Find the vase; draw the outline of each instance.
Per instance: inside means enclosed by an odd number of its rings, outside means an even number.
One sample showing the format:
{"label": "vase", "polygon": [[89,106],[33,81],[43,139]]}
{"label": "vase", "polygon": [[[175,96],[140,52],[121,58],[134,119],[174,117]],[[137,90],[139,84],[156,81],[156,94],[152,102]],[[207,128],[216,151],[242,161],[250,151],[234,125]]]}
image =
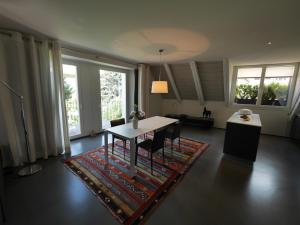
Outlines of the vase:
{"label": "vase", "polygon": [[132,121],[133,129],[137,129],[138,127],[138,118],[137,117],[133,117]]}

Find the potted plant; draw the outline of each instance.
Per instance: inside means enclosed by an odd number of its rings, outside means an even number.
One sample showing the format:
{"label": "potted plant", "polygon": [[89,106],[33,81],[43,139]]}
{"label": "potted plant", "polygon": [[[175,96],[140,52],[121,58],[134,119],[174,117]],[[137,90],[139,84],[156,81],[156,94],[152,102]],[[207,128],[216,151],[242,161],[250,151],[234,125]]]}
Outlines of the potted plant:
{"label": "potted plant", "polygon": [[136,129],[138,128],[138,120],[144,119],[145,117],[145,112],[138,110],[138,105],[136,104],[134,105],[134,109],[130,114],[129,119],[132,119],[133,128]]}

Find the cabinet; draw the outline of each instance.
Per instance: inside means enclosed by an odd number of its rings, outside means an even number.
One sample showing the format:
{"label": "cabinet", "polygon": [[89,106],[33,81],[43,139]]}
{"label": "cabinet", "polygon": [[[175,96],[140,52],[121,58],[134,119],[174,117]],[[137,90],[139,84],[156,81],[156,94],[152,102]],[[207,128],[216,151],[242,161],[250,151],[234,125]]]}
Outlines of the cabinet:
{"label": "cabinet", "polygon": [[256,160],[257,151],[261,130],[261,123],[260,118],[258,114],[254,114],[250,115],[250,121],[245,121],[241,119],[239,113],[235,113],[227,120],[225,138],[223,152],[227,154],[247,160],[253,162]]}

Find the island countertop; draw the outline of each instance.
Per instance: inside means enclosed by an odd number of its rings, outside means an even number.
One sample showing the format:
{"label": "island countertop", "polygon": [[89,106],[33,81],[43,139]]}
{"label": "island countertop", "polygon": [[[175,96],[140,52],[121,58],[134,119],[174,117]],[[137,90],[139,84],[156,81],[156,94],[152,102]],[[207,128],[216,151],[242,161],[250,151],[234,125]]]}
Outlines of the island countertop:
{"label": "island countertop", "polygon": [[243,125],[247,125],[260,127],[262,126],[259,114],[255,114],[247,115],[251,118],[250,119],[249,121],[246,121],[239,117],[242,116],[237,112],[236,112],[226,121],[230,123],[235,123]]}

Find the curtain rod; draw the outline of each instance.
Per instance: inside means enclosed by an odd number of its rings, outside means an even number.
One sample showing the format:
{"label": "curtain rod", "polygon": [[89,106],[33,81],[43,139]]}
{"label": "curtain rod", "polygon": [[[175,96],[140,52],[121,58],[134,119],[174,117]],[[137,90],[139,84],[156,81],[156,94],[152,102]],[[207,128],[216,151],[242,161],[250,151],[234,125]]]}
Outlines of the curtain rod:
{"label": "curtain rod", "polygon": [[[92,58],[84,58],[87,60],[105,60],[102,62],[105,63],[104,61],[111,61],[109,62],[105,62],[107,63],[105,64],[110,64],[117,67],[124,68],[131,70],[131,69],[135,68],[135,64],[124,61],[121,59],[113,58],[115,57],[111,56],[101,55],[101,53],[95,53],[87,51],[75,49],[73,49],[69,47],[63,46],[63,44],[62,43],[61,49],[75,53],[81,54]],[[71,56],[81,58],[79,55],[69,55]],[[67,51],[65,54],[64,52],[61,54],[66,55],[68,55]]]}
{"label": "curtain rod", "polygon": [[[21,34],[23,40],[28,40],[31,38],[28,36],[33,36],[35,38],[35,42],[40,43],[41,45],[42,41],[39,37],[38,39],[35,35],[30,34],[26,34],[22,32],[19,31],[9,30],[1,28],[0,29],[0,34],[5,35],[11,37],[13,36],[13,33],[17,33]],[[49,39],[47,40],[51,41],[53,40]],[[51,45],[50,41],[49,44]],[[45,39],[46,41],[46,38]]]}

